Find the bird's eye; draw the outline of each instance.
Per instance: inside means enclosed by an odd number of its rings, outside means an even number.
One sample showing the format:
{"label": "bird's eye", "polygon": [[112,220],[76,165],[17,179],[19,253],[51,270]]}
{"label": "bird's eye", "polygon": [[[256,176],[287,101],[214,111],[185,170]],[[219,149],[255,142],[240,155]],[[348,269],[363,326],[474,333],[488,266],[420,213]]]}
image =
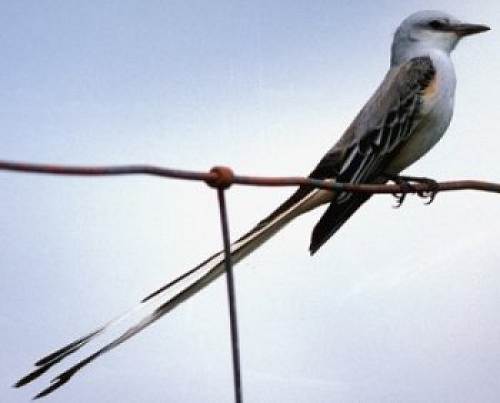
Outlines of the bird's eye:
{"label": "bird's eye", "polygon": [[430,28],[437,30],[441,30],[446,27],[446,23],[444,21],[440,20],[433,20],[428,24]]}

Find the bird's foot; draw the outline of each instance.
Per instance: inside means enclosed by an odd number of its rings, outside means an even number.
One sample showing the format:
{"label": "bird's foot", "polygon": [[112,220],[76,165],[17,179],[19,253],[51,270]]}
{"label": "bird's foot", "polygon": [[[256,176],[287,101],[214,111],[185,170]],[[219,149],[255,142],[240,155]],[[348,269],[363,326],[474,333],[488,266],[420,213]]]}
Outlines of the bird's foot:
{"label": "bird's foot", "polygon": [[[397,204],[393,207],[398,209],[402,205],[406,198],[407,192],[412,191],[416,193],[419,197],[429,199],[424,203],[429,206],[434,200],[439,190],[439,186],[438,182],[433,179],[425,177],[419,177],[396,175],[384,175],[385,178],[392,181],[401,187],[403,191],[402,193],[396,193],[392,195],[397,199]],[[413,184],[425,184],[429,186],[430,190],[417,190]]]}
{"label": "bird's foot", "polygon": [[409,181],[401,180],[395,180],[394,178],[393,182],[400,186],[403,191],[400,193],[394,193],[393,195],[396,199],[396,205],[393,206],[393,208],[400,208],[403,204],[407,196],[408,192],[413,191],[415,190],[411,183]]}

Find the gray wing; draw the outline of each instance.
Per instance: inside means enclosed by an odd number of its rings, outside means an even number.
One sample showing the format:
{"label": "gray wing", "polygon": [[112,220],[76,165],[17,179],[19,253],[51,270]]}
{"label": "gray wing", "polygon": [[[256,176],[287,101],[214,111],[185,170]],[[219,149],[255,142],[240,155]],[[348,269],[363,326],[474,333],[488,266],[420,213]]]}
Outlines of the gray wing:
{"label": "gray wing", "polygon": [[[361,111],[336,145],[324,157],[310,176],[316,178],[336,178],[337,182],[354,183],[369,183],[377,180],[400,147],[409,139],[423,116],[422,106],[426,89],[430,87],[436,73],[430,57],[417,57],[402,65],[390,70],[379,88]],[[363,194],[340,193],[330,205],[313,230],[310,247],[311,254],[315,253],[371,195]]]}

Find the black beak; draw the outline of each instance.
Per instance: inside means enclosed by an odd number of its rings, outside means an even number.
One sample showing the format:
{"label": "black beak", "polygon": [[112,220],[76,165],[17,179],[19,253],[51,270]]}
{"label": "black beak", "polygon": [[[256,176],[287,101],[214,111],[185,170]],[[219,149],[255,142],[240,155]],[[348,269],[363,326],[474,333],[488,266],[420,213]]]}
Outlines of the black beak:
{"label": "black beak", "polygon": [[461,24],[451,24],[448,29],[448,30],[456,33],[459,37],[463,37],[484,32],[489,31],[491,28],[485,25],[477,24],[459,23]]}

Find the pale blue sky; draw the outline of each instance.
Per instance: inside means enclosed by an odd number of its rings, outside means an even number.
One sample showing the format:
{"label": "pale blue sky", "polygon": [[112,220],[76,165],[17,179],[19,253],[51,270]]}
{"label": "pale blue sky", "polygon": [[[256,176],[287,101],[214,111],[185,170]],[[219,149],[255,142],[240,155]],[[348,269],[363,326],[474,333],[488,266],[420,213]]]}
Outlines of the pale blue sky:
{"label": "pale blue sky", "polygon": [[[461,5],[455,1],[299,1],[187,1],[21,1],[0,3],[0,89],[1,159],[77,164],[148,163],[191,169],[207,169],[222,162],[248,174],[298,175],[307,173],[339,136],[380,81],[388,65],[391,36],[399,22],[416,9],[440,8],[466,20],[490,24],[494,31],[462,42],[454,55],[458,80],[455,118],[445,139],[427,156],[407,172],[441,179],[472,178],[500,181],[498,118],[500,3],[490,0]],[[500,393],[499,238],[499,196],[465,192],[440,196],[430,208],[411,197],[402,210],[391,210],[392,200],[386,196],[375,197],[312,259],[307,254],[309,235],[319,212],[297,221],[237,268],[244,391],[246,402],[495,402]],[[10,386],[39,357],[128,308],[161,283],[196,263],[221,246],[215,193],[201,184],[171,182],[148,178],[78,179],[0,173],[2,196],[0,215],[1,273],[0,343],[3,347],[0,381],[2,402],[27,402],[45,383],[14,391]],[[52,402],[232,402],[231,375],[224,282],[219,281],[152,328],[80,373],[71,383],[46,400]],[[291,190],[230,189],[229,208],[233,236],[239,235],[280,202]]]}

